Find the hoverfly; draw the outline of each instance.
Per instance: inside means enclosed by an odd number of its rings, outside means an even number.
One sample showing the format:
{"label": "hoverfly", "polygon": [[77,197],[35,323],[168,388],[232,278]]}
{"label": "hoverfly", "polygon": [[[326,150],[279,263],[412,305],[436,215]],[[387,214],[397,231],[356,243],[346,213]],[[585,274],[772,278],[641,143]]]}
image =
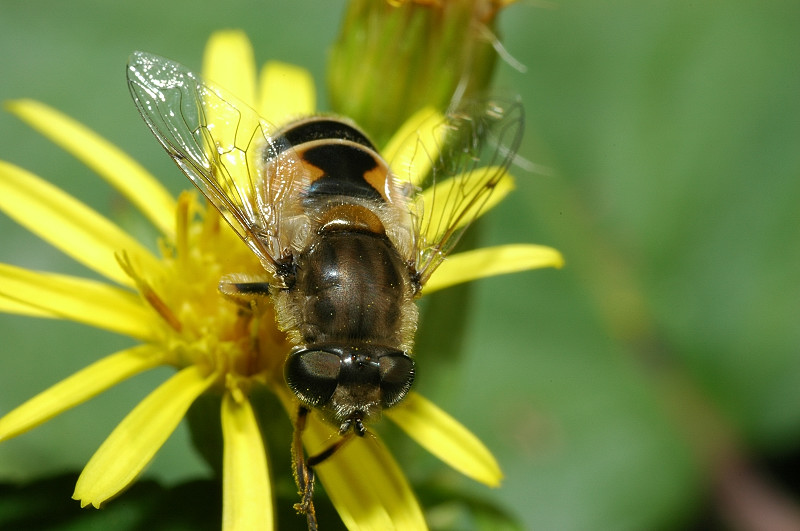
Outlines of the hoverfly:
{"label": "hoverfly", "polygon": [[[364,132],[348,120],[323,115],[307,117],[278,128],[268,123],[242,102],[173,61],[136,51],[127,64],[128,87],[143,119],[174,161],[259,259],[265,271],[262,279],[233,274],[221,279],[219,291],[238,300],[268,296],[275,307],[278,328],[286,332],[294,345],[285,362],[285,380],[300,402],[294,435],[295,472],[302,499],[296,507],[307,515],[310,529],[316,527],[313,504],[314,466],[333,454],[349,437],[366,435],[366,425],[406,396],[415,378],[415,366],[411,351],[418,316],[415,302],[426,282],[476,216],[511,163],[521,140],[523,116],[519,103],[502,106],[489,101],[456,109],[445,117],[432,135],[433,144],[419,136],[410,137],[405,153],[424,161],[425,175],[412,175],[407,159],[388,165]],[[305,459],[300,436],[311,408],[338,428],[341,438],[323,452]],[[434,193],[422,194],[422,185],[450,184],[434,188]]]}

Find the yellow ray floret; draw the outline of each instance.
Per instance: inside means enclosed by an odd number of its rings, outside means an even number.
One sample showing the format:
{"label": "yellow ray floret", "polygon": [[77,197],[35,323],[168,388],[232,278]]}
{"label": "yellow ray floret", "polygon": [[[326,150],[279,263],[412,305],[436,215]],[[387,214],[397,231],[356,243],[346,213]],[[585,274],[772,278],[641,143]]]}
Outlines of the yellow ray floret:
{"label": "yellow ray floret", "polygon": [[432,403],[413,391],[401,404],[386,412],[387,416],[396,423],[412,438],[434,455],[468,477],[493,487],[499,486],[502,475],[499,465],[490,452],[470,431]]}
{"label": "yellow ray floret", "polygon": [[446,129],[441,127],[445,116],[430,106],[417,112],[408,119],[392,137],[381,152],[382,157],[387,161],[403,182],[408,181],[418,186],[428,176],[433,164],[439,157],[441,145],[445,137]]}
{"label": "yellow ray floret", "polygon": [[94,363],[56,384],[13,410],[0,419],[0,441],[14,437],[87,400],[134,375],[154,367],[161,363],[157,348],[150,345],[142,345],[113,354]]}
{"label": "yellow ray floret", "polygon": [[225,89],[245,103],[252,106],[255,99],[256,75],[254,53],[250,42],[245,33],[239,30],[216,31],[208,41],[203,60],[203,76],[208,80]]}
{"label": "yellow ray floret", "polygon": [[137,477],[177,426],[194,400],[211,386],[218,375],[205,375],[199,366],[190,366],[177,373],[151,393],[130,412],[102,444],[84,468],[77,482],[73,496],[84,507],[90,504],[97,507],[120,492]]}
{"label": "yellow ray floret", "polygon": [[266,452],[258,425],[250,403],[245,396],[238,400],[230,392],[223,397],[221,414],[223,438],[223,523],[222,527],[224,531],[242,530],[267,530],[273,528],[272,494]]}
{"label": "yellow ray floret", "polygon": [[142,303],[138,295],[127,290],[97,281],[53,273],[36,272],[10,265],[0,263],[0,299],[7,299],[19,304],[26,305],[49,316],[66,319],[144,340],[156,340],[153,315]]}
{"label": "yellow ray floret", "polygon": [[[424,215],[425,222],[421,236],[428,242],[436,242],[446,233],[463,227],[481,214],[488,212],[514,189],[514,178],[505,171],[497,180],[491,194],[477,201],[478,194],[485,193],[484,186],[486,176],[503,170],[496,167],[485,167],[468,174],[459,174],[439,182],[424,190],[417,201],[418,209],[428,209],[424,212],[417,212]],[[453,212],[459,212],[458,219],[451,219]]]}
{"label": "yellow ray floret", "polygon": [[145,247],[113,223],[70,195],[22,168],[0,161],[0,208],[14,220],[72,258],[112,280],[124,285],[132,286],[132,281],[120,268],[114,254],[121,250],[126,251],[133,261],[149,271],[161,271],[160,263]]}
{"label": "yellow ray floret", "polygon": [[166,236],[171,236],[174,226],[170,213],[175,210],[175,200],[153,175],[143,168],[140,164],[118,148],[86,127],[58,111],[42,103],[32,100],[25,99],[6,102],[6,108],[38,131],[84,163],[123,194],[128,199]]}
{"label": "yellow ray floret", "polygon": [[281,125],[290,120],[313,114],[316,107],[314,84],[310,74],[306,69],[275,61],[267,62],[261,72],[258,98],[255,108],[261,116],[273,124]]}
{"label": "yellow ray floret", "polygon": [[470,282],[478,279],[539,268],[549,267],[562,268],[564,260],[560,252],[553,248],[546,246],[530,244],[511,244],[484,248],[454,254],[447,258],[440,266],[422,290],[427,294],[455,285]]}

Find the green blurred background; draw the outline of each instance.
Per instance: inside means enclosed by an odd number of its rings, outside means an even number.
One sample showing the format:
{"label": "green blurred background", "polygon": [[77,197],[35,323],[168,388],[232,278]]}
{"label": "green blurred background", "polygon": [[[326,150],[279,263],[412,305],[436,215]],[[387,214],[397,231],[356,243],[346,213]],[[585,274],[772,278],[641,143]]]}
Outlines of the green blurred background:
{"label": "green blurred background", "polygon": [[[489,502],[530,530],[753,529],[777,516],[795,516],[800,495],[800,177],[800,7],[797,2],[582,2],[519,2],[501,15],[499,24],[507,51],[528,68],[525,74],[500,64],[496,85],[521,94],[529,117],[521,156],[537,165],[533,173],[517,167],[518,190],[482,222],[481,244],[532,242],[556,246],[566,255],[567,267],[484,280],[467,293],[444,294],[430,303],[446,308],[452,297],[468,298],[464,337],[438,332],[443,351],[458,344],[460,359],[437,363],[431,325],[426,326],[418,388],[470,427],[496,454],[507,476],[501,489],[491,490],[467,481],[385,429],[433,518],[459,529],[499,524],[490,510],[458,501],[472,497]],[[322,93],[327,48],[337,32],[344,1],[118,2],[1,0],[0,5],[0,100],[29,96],[55,106],[124,148],[177,192],[188,184],[145,129],[127,93],[123,70],[128,54],[136,48],[161,54],[198,69],[205,40],[215,28],[244,28],[254,43],[258,60],[281,59],[310,68]],[[70,500],[72,478],[125,413],[170,373],[165,368],[136,378],[0,448],[0,528],[19,517],[58,511],[60,528],[104,527]],[[0,413],[94,360],[130,344],[127,339],[68,323],[0,315]],[[181,500],[203,498],[189,481],[211,477],[182,428],[168,441],[146,473],[148,492],[136,488],[108,505],[117,529],[196,527],[180,516]],[[152,235],[131,207],[80,164],[6,113],[0,115],[0,158],[22,166],[59,185],[146,239]],[[30,268],[89,275],[87,271],[1,216],[0,260]],[[288,473],[289,448],[272,449],[286,458],[272,466]],[[210,507],[219,502],[204,482]],[[56,526],[39,519],[30,528]]]}

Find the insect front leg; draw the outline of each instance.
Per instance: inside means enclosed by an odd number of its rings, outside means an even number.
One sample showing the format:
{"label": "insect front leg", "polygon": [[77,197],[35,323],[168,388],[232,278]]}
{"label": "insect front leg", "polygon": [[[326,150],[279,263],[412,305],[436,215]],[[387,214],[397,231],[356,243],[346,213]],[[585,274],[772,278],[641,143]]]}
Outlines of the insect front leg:
{"label": "insect front leg", "polygon": [[270,294],[270,283],[262,279],[240,274],[228,274],[221,279],[218,288],[221,294],[233,302],[248,308],[253,300],[268,298]]}
{"label": "insect front leg", "polygon": [[315,479],[314,467],[328,459],[346,444],[357,433],[353,431],[340,432],[339,439],[317,454],[306,459],[302,443],[302,434],[305,429],[309,412],[309,409],[302,405],[298,409],[297,419],[295,423],[292,449],[295,480],[302,500],[293,506],[297,512],[306,514],[309,531],[317,531],[317,522],[313,499],[313,494]]}
{"label": "insect front leg", "polygon": [[301,501],[295,504],[294,507],[297,512],[306,515],[309,531],[317,531],[317,522],[315,510],[313,503],[313,493],[315,478],[314,470],[306,460],[302,442],[302,434],[305,429],[309,409],[302,405],[299,408],[294,428],[293,442],[292,447],[292,453],[294,468],[294,475]]}

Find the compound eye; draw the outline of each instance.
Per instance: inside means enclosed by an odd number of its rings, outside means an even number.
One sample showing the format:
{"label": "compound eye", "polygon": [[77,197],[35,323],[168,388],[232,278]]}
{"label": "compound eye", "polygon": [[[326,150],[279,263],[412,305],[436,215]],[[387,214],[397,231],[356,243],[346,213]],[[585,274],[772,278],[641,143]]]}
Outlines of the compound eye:
{"label": "compound eye", "polygon": [[337,386],[341,364],[341,359],[339,355],[324,351],[316,351],[303,350],[292,353],[289,357],[285,366],[284,374],[288,385],[303,402],[310,406],[315,407],[323,405],[329,401]]}
{"label": "compound eye", "polygon": [[393,406],[405,396],[413,383],[415,372],[415,365],[412,359],[404,353],[399,351],[381,356],[378,361],[381,382],[380,384],[382,405],[387,408]]}

